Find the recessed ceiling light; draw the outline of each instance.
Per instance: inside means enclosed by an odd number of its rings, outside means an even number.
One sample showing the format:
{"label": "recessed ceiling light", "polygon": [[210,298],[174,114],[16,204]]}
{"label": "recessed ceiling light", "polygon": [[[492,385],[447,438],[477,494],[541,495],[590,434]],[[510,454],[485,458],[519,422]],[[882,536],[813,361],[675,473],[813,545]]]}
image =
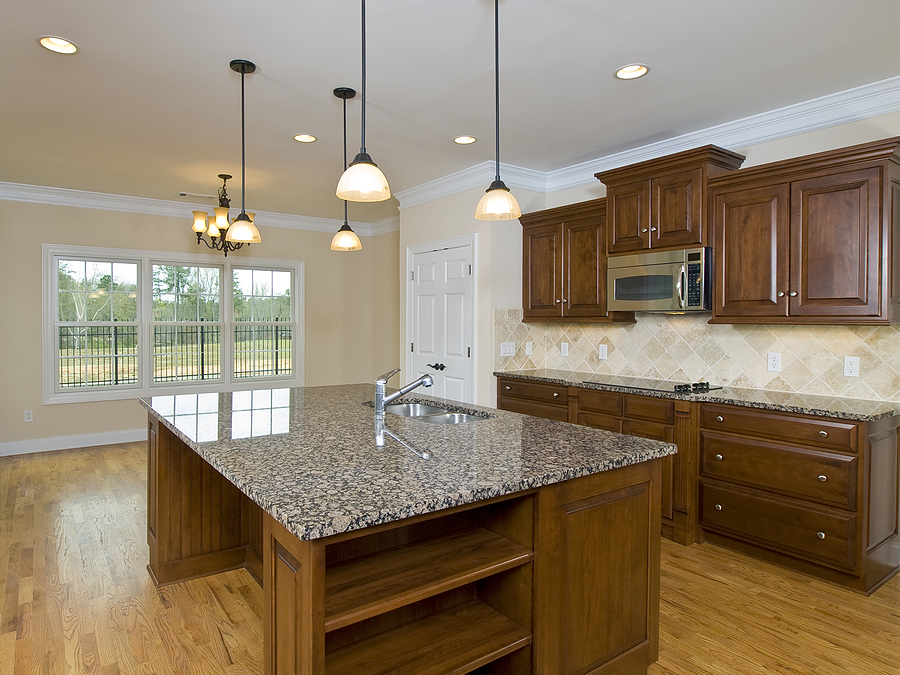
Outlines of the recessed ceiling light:
{"label": "recessed ceiling light", "polygon": [[299,134],[294,136],[295,140],[302,143],[311,143],[316,141],[318,139],[314,136],[309,134]]}
{"label": "recessed ceiling light", "polygon": [[74,54],[80,51],[78,46],[74,43],[64,38],[46,35],[37,38],[37,42],[42,46],[47,49],[54,52],[64,54]]}
{"label": "recessed ceiling light", "polygon": [[454,142],[461,145],[465,145],[474,143],[477,139],[471,136],[459,136],[454,139]]}
{"label": "recessed ceiling light", "polygon": [[620,79],[626,80],[635,79],[641,77],[649,72],[649,67],[643,64],[630,64],[622,67],[616,71],[615,76]]}

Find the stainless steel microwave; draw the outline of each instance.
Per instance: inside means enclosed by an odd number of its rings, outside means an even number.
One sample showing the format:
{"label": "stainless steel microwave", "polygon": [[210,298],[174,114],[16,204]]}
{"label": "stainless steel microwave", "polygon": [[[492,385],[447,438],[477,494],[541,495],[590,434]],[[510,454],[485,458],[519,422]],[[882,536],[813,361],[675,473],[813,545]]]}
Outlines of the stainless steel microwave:
{"label": "stainless steel microwave", "polygon": [[656,251],[633,255],[609,257],[607,261],[607,309],[611,311],[661,312],[675,313],[711,311],[711,248],[693,248],[672,251]]}

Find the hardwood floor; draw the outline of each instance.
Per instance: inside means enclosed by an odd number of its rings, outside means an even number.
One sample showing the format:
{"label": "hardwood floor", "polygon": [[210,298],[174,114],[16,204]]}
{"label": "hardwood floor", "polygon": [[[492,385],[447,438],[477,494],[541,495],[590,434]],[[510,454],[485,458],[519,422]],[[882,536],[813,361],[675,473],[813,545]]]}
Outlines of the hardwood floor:
{"label": "hardwood floor", "polygon": [[[148,578],[145,526],[146,448],[139,443],[0,458],[0,496],[4,507],[0,523],[0,585],[4,590],[0,615],[0,675],[96,673],[101,675],[183,673],[202,674],[262,673],[262,592],[243,569],[156,590]],[[900,675],[900,576],[893,579],[869,599],[711,545],[683,547],[663,539],[660,660],[650,668],[650,675]]]}

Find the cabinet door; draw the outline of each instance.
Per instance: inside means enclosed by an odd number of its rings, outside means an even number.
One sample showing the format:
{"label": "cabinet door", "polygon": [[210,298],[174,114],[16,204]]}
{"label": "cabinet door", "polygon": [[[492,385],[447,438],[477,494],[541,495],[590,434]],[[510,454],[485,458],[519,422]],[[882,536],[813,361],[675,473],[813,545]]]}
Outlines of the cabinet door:
{"label": "cabinet door", "polygon": [[561,270],[562,258],[562,226],[557,224],[523,228],[523,313],[525,318],[557,317],[562,316]]}
{"label": "cabinet door", "polygon": [[791,183],[791,283],[790,314],[798,316],[876,316],[880,315],[879,280],[881,267],[880,186],[880,169],[873,168],[840,173]]}
{"label": "cabinet door", "polygon": [[715,289],[713,305],[714,318],[725,317],[778,317],[787,315],[788,309],[789,255],[789,184],[776,184],[771,186],[716,193],[711,197],[716,261]]}
{"label": "cabinet door", "polygon": [[643,180],[609,187],[607,194],[607,229],[608,245],[607,249],[610,254],[639,251],[650,247],[650,180]]}
{"label": "cabinet door", "polygon": [[599,218],[589,218],[570,221],[563,223],[564,256],[563,273],[563,316],[606,316],[606,272],[603,233],[603,220]]}
{"label": "cabinet door", "polygon": [[[625,419],[622,423],[622,434],[670,443],[674,443],[674,427],[672,426],[632,419]],[[662,505],[661,512],[662,518],[669,520],[674,519],[675,455],[670,455],[663,458],[662,463],[661,497]]]}
{"label": "cabinet door", "polygon": [[701,168],[677,172],[652,179],[650,185],[652,216],[650,224],[650,247],[669,247],[698,245],[704,242],[703,221],[703,173]]}

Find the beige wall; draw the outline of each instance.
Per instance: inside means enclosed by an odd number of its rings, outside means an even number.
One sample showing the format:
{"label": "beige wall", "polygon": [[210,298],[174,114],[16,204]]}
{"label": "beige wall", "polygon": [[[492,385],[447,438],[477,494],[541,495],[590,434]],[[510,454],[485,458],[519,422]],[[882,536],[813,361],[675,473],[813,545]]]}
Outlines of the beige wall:
{"label": "beige wall", "polygon": [[[191,230],[188,208],[184,219],[85,209],[0,201],[0,230],[3,234],[4,260],[0,268],[0,366],[0,442],[100,433],[142,428],[147,418],[136,401],[43,405],[41,349],[41,245],[47,243],[192,253],[207,253],[207,248],[198,246]],[[385,355],[396,353],[398,253],[399,232],[364,239],[361,252],[340,253],[329,250],[332,234],[272,227],[259,223],[264,242],[231,255],[305,261],[305,382],[309,386],[372,380]],[[373,331],[373,312],[385,317],[386,331]],[[23,423],[23,410],[34,410],[34,423]],[[383,297],[375,293],[376,288],[389,288]],[[213,261],[221,255],[208,254]]]}

